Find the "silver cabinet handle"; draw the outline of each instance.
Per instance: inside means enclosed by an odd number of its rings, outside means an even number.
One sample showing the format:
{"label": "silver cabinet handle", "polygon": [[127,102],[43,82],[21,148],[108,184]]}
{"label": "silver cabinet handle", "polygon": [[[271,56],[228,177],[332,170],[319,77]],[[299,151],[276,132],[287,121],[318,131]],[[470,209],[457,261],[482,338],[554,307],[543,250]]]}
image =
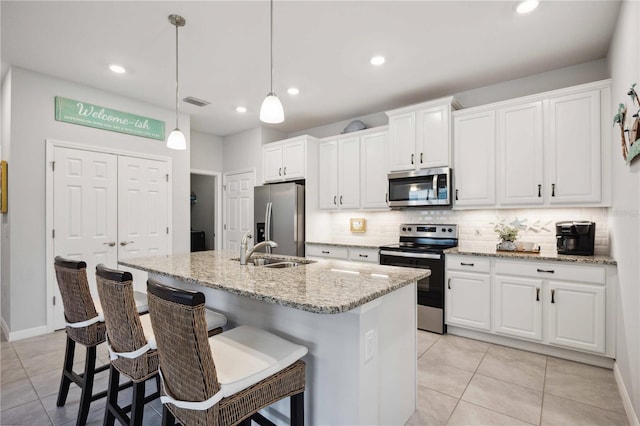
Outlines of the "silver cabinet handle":
{"label": "silver cabinet handle", "polygon": [[423,161],[423,153],[420,153],[420,162],[422,165]]}
{"label": "silver cabinet handle", "polygon": [[459,193],[458,189],[455,189],[455,200],[457,201],[459,199],[458,196],[458,191]]}
{"label": "silver cabinet handle", "polygon": [[552,192],[551,196],[554,197],[555,197],[555,184],[552,184]]}
{"label": "silver cabinet handle", "polygon": [[126,245],[134,243],[134,241],[124,241],[120,242],[120,245],[122,246],[126,246]]}
{"label": "silver cabinet handle", "polygon": [[536,301],[540,301],[539,294],[540,296],[540,288],[536,287]]}
{"label": "silver cabinet handle", "polygon": [[343,203],[343,197],[341,194],[340,199],[340,205],[344,204]]}
{"label": "silver cabinet handle", "polygon": [[542,185],[540,184],[538,184],[538,197],[539,197],[543,196],[541,195],[541,191]]}
{"label": "silver cabinet handle", "polygon": [[282,176],[282,168],[279,168],[279,176]]}
{"label": "silver cabinet handle", "polygon": [[554,304],[555,304],[555,289],[551,289],[551,303]]}
{"label": "silver cabinet handle", "polygon": [[286,177],[286,165],[283,169],[283,173]]}
{"label": "silver cabinet handle", "polygon": [[448,278],[448,281],[447,286],[450,291],[451,288],[451,278]]}
{"label": "silver cabinet handle", "polygon": [[411,163],[413,166],[414,162],[414,154],[411,154]]}
{"label": "silver cabinet handle", "polygon": [[336,199],[337,201],[337,197],[335,194],[333,200],[334,205],[337,205]]}
{"label": "silver cabinet handle", "polygon": [[113,247],[117,244],[116,243],[112,241],[113,242],[104,242],[103,245],[108,245],[109,247]]}

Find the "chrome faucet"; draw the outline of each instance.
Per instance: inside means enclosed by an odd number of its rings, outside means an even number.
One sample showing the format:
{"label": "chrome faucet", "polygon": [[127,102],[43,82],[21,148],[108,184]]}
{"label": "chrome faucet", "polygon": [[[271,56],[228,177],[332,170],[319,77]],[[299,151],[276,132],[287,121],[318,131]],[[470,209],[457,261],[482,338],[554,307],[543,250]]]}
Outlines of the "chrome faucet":
{"label": "chrome faucet", "polygon": [[275,241],[269,241],[271,240],[261,242],[255,245],[251,248],[247,249],[248,244],[247,240],[253,237],[250,230],[243,237],[241,241],[240,248],[240,265],[246,265],[250,259],[255,250],[268,246],[274,248],[279,246]]}

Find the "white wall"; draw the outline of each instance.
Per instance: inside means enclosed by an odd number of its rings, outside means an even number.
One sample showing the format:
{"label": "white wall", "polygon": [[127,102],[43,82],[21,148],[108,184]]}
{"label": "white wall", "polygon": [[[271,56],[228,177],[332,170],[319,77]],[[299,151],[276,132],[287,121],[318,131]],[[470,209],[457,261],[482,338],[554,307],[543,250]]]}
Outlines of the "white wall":
{"label": "white wall", "polygon": [[204,170],[218,172],[223,172],[223,138],[220,136],[198,132],[191,129],[191,152],[190,156],[191,160],[191,169]]}
{"label": "white wall", "polygon": [[[166,132],[170,132],[175,115],[173,111],[146,104],[75,83],[13,67],[11,82],[11,135],[9,141],[11,149],[9,187],[9,212],[6,219],[10,234],[9,251],[3,250],[3,263],[9,262],[9,276],[7,282],[3,276],[3,286],[9,285],[11,311],[2,314],[12,333],[46,325],[46,302],[45,213],[45,139],[51,139],[130,152],[143,153],[172,158],[173,223],[171,228],[174,253],[188,252],[190,247],[189,224],[189,149],[182,151],[169,150],[163,141],[133,136],[60,122],[54,119],[54,96],[62,96],[162,120],[167,124]],[[188,116],[180,116],[180,123],[189,143],[190,124]]]}
{"label": "white wall", "polygon": [[[634,406],[636,416],[640,416],[640,271],[638,259],[640,259],[640,159],[636,160],[630,167],[625,164],[621,155],[619,127],[612,128],[612,148],[613,206],[610,211],[612,234],[612,253],[618,263],[619,288],[616,361],[627,391]],[[617,109],[619,103],[625,103],[629,111],[636,111],[638,107],[633,105],[626,93],[633,82],[640,84],[640,31],[638,25],[640,21],[640,3],[636,1],[623,1],[608,58],[612,80],[611,103],[611,118]]]}
{"label": "white wall", "polygon": [[[8,214],[1,214],[0,233],[0,272],[1,302],[0,306],[6,326],[10,327],[11,318],[10,315],[10,296],[9,273],[10,269],[9,260],[9,237]],[[11,79],[12,72],[9,70],[2,83],[1,111],[0,120],[2,128],[0,133],[1,139],[1,159],[10,162],[11,110]]]}
{"label": "white wall", "polygon": [[223,171],[226,172],[243,170],[256,169],[256,181],[260,183],[262,174],[262,151],[261,130],[259,127],[224,137],[223,147],[224,166]]}

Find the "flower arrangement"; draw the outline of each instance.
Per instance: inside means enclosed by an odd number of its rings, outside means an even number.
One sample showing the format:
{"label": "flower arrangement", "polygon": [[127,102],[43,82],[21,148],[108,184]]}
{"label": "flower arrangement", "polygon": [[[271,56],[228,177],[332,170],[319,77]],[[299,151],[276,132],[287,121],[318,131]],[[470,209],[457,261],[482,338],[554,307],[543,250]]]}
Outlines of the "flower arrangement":
{"label": "flower arrangement", "polygon": [[518,228],[503,224],[497,224],[494,228],[495,232],[499,235],[501,241],[506,242],[506,241],[510,242],[514,242],[517,238],[519,232],[519,228]]}

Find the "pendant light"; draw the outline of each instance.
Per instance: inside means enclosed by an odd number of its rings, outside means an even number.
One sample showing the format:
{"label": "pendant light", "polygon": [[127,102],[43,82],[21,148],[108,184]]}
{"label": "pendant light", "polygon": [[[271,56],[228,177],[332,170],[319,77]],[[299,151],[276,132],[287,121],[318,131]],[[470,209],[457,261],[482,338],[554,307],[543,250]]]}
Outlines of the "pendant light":
{"label": "pendant light", "polygon": [[274,124],[281,123],[284,121],[284,113],[282,105],[280,101],[273,90],[273,0],[270,0],[270,91],[263,102],[260,111],[260,119],[262,122]]}
{"label": "pendant light", "polygon": [[183,17],[173,14],[168,17],[169,22],[176,27],[176,83],[175,100],[176,122],[176,127],[169,135],[167,139],[167,147],[171,149],[180,150],[186,150],[186,138],[178,126],[178,91],[179,87],[178,80],[178,28],[183,26],[187,23]]}

